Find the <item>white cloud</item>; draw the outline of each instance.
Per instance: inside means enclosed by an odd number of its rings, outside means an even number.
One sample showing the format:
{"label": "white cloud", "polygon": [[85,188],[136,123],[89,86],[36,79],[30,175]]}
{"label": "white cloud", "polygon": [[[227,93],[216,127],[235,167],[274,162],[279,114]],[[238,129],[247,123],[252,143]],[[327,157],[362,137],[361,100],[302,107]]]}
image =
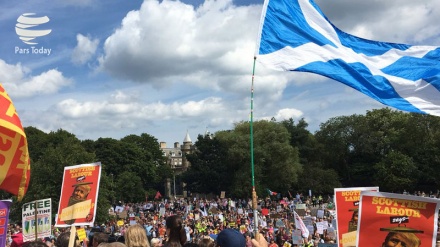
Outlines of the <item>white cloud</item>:
{"label": "white cloud", "polygon": [[303,112],[302,112],[299,110],[292,108],[284,108],[286,109],[281,109],[276,113],[275,118],[278,121],[287,120],[291,118],[294,119],[299,119],[302,115],[303,117]]}
{"label": "white cloud", "polygon": [[72,53],[72,62],[75,64],[84,64],[90,60],[93,56],[95,53],[99,43],[99,39],[92,39],[81,34],[77,34],[77,45],[74,49]]}
{"label": "white cloud", "polygon": [[0,74],[4,77],[0,79],[9,95],[13,97],[22,98],[31,97],[35,95],[47,95],[57,93],[62,88],[68,86],[72,83],[72,80],[63,76],[61,72],[55,69],[51,69],[35,76],[30,75],[31,70],[19,64],[13,65],[8,64],[0,59]]}
{"label": "white cloud", "polygon": [[[46,131],[55,130],[61,128],[76,134],[79,138],[120,137],[130,134],[148,133],[164,141],[182,140],[188,128],[194,141],[197,133],[203,133],[207,129],[212,132],[233,128],[233,122],[249,120],[250,98],[255,45],[262,5],[237,6],[230,0],[207,0],[198,8],[180,1],[162,0],[148,0],[130,3],[82,0],[59,3],[51,9],[39,2],[30,3],[37,13],[44,11],[51,19],[54,31],[43,45],[52,48],[52,54],[48,57],[8,55],[19,41],[13,29],[1,50],[0,80],[12,97],[23,97],[13,101],[25,125],[37,127]],[[358,92],[324,77],[308,73],[282,72],[268,70],[257,62],[254,79],[254,119],[264,119],[274,117],[278,120],[304,117],[312,130],[317,129],[319,124],[335,116],[366,113],[364,111],[384,106]],[[363,1],[341,0],[329,1],[317,0],[318,4],[336,26],[347,32],[364,38],[401,43],[418,43],[438,45],[440,28],[437,23],[440,16],[440,0],[417,1],[411,0]],[[28,4],[10,4],[6,1],[1,6],[14,12],[6,12],[8,22],[14,24],[17,17],[28,9]],[[90,73],[90,66],[72,66],[72,62],[78,64],[99,63],[98,73]],[[71,22],[72,17],[77,17],[72,8],[81,9],[79,22]],[[74,80],[76,87],[68,87]],[[44,97],[29,97],[44,94]]]}
{"label": "white cloud", "polygon": [[222,1],[207,1],[197,9],[192,6],[176,1],[161,1],[152,0],[143,2],[140,10],[129,12],[122,22],[122,26],[106,39],[104,46],[104,54],[100,61],[101,68],[117,77],[143,82],[159,84],[165,82],[160,78],[174,76],[184,77],[205,74],[205,80],[213,76],[220,77],[227,74],[250,74],[261,6],[254,6],[240,7],[234,6],[230,0]]}
{"label": "white cloud", "polygon": [[[57,110],[64,116],[73,119],[87,118],[91,117],[100,118],[119,118],[127,120],[133,120],[137,119],[148,120],[155,120],[174,119],[194,117],[204,117],[216,115],[217,113],[225,110],[224,104],[220,98],[210,97],[205,99],[197,101],[178,102],[174,102],[170,104],[166,104],[161,102],[157,102],[146,104],[135,101],[118,102],[108,101],[88,101],[82,102],[72,99],[66,99],[57,104]],[[118,98],[129,98],[129,96],[125,95],[121,92],[116,92]]]}

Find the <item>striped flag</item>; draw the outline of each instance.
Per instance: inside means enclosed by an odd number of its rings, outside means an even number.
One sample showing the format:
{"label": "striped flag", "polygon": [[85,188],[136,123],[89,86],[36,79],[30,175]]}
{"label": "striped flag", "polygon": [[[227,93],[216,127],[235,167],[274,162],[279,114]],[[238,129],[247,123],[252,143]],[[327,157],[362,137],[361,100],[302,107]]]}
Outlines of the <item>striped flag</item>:
{"label": "striped flag", "polygon": [[272,197],[272,195],[276,195],[279,193],[269,190],[271,189],[267,189],[267,190],[270,196],[271,195]]}
{"label": "striped flag", "polygon": [[440,117],[440,48],[435,46],[416,46],[375,41],[363,39],[343,32],[329,22],[317,5],[311,0],[265,0],[262,13],[259,40],[256,50],[257,60],[266,66],[276,70],[309,72],[322,75],[345,84],[386,105],[405,111],[435,115]]}
{"label": "striped flag", "polygon": [[18,201],[21,201],[27,190],[29,184],[30,174],[30,162],[27,141],[22,125],[12,101],[1,84],[0,85],[0,164],[0,189],[4,190],[17,196]]}
{"label": "striped flag", "polygon": [[303,221],[299,215],[294,210],[294,216],[296,229],[302,230],[301,231],[302,235],[304,238],[308,238],[309,234],[310,234],[308,229],[305,225]]}

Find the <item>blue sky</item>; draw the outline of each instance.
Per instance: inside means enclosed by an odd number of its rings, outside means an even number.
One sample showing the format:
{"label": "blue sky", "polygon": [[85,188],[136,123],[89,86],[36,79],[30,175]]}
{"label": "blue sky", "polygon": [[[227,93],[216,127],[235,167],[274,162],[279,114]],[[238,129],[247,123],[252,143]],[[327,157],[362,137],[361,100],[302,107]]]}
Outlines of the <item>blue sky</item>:
{"label": "blue sky", "polygon": [[[120,138],[130,134],[148,133],[171,146],[173,142],[182,142],[187,130],[193,140],[200,134],[233,128],[235,122],[249,120],[253,58],[262,6],[262,1],[197,0],[193,1],[119,0],[74,0],[52,1],[35,0],[31,1],[1,1],[0,32],[0,81],[11,97],[24,126],[33,126],[47,132],[63,128],[81,139],[96,139],[100,137]],[[355,114],[365,114],[367,110],[382,108],[381,104],[339,83],[317,75],[294,72],[279,72],[269,70],[257,63],[255,73],[254,120],[275,118],[279,120],[305,118],[312,132],[318,129],[320,124],[333,117]],[[440,45],[440,2],[435,0],[416,1],[412,0],[362,1],[336,0],[316,0],[318,4],[331,21],[342,30],[360,37],[376,40],[411,44]],[[35,17],[47,16],[51,21],[39,26],[40,29],[52,29],[51,33],[36,39],[37,44],[29,45],[22,42],[15,32],[16,19],[24,13],[35,13]],[[38,49],[51,49],[51,54],[19,54],[32,46]]]}

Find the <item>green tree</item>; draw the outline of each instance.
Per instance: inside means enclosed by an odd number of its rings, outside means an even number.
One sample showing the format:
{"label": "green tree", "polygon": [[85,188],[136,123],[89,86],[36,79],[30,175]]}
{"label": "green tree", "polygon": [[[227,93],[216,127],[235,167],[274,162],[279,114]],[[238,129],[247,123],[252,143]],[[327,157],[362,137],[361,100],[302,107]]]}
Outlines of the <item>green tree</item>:
{"label": "green tree", "polygon": [[[270,187],[271,190],[287,192],[297,180],[301,168],[299,163],[298,150],[290,145],[290,137],[288,132],[282,124],[271,121],[256,121],[253,126],[253,134],[254,146],[253,144],[255,184],[260,195],[266,194],[265,189]],[[251,180],[250,127],[248,122],[236,123],[234,130],[230,131],[224,131],[216,133],[216,137],[226,144],[228,148],[228,158],[227,162],[229,171],[235,171],[230,175],[232,184],[229,190],[233,194],[239,197],[244,197],[249,196],[252,186]]]}
{"label": "green tree", "polygon": [[300,119],[296,125],[294,121],[291,117],[289,120],[283,120],[281,123],[285,126],[288,131],[290,135],[290,144],[294,147],[298,149],[300,159],[300,163],[304,165],[320,165],[320,157],[321,159],[320,152],[322,147],[316,140],[313,134],[308,130],[307,131],[308,123],[304,119]]}
{"label": "green tree", "polygon": [[[63,130],[48,133],[46,137],[47,141],[44,149],[40,150],[41,154],[35,158],[31,164],[31,176],[28,191],[21,203],[13,203],[15,213],[10,216],[19,222],[21,218],[21,208],[22,204],[39,199],[52,198],[52,208],[54,215],[58,208],[59,201],[64,170],[64,166],[69,166],[94,162],[95,158],[94,154],[86,152],[77,138],[72,134]],[[29,140],[35,140],[37,136],[45,136],[40,132],[34,130],[26,134]],[[98,205],[98,209],[101,206],[108,207],[104,205]],[[28,142],[28,145],[33,145],[33,143]]]}
{"label": "green tree", "polygon": [[129,202],[136,202],[145,201],[145,191],[142,185],[142,179],[134,172],[128,171],[124,171],[120,173],[116,181],[116,191],[119,196],[120,194],[120,199]]}
{"label": "green tree", "polygon": [[401,153],[397,151],[392,151],[384,156],[382,160],[376,164],[374,168],[378,171],[376,174],[375,179],[380,186],[381,190],[393,192],[401,192],[405,189],[413,189],[417,181],[417,176],[413,175],[418,174],[417,167],[414,162],[412,158],[407,155]]}
{"label": "green tree", "polygon": [[228,154],[228,149],[218,138],[214,137],[199,135],[194,145],[198,148],[191,154],[187,155],[187,158],[191,165],[187,171],[183,175],[183,179],[187,184],[187,189],[190,191],[194,191],[207,194],[212,193],[217,194],[228,189],[231,183],[231,179],[224,179],[228,177],[228,172],[226,162]]}

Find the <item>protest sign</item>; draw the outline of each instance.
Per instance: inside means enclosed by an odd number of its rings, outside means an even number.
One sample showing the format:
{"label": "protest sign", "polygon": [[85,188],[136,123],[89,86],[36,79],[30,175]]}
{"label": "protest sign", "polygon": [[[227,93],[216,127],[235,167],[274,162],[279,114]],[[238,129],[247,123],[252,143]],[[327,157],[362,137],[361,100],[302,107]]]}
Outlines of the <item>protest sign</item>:
{"label": "protest sign", "polygon": [[324,225],[323,223],[325,222],[316,222],[316,228],[317,228],[316,232],[319,234],[324,234]]}
{"label": "protest sign", "polygon": [[357,235],[357,247],[382,246],[389,246],[389,243],[398,241],[400,246],[415,247],[430,247],[435,246],[437,231],[439,200],[435,198],[430,198],[389,193],[373,192],[361,191],[361,201],[359,209],[359,225]]}
{"label": "protest sign", "polygon": [[56,226],[60,227],[64,227],[72,225],[78,226],[79,225],[89,225],[94,222],[96,214],[96,206],[98,197],[101,172],[101,162],[85,164],[65,167],[64,170],[63,181],[58,212],[58,217],[56,221]]}
{"label": "protest sign", "polygon": [[[361,191],[379,191],[379,187],[357,187],[353,188],[334,188],[335,196],[334,194],[335,201],[336,215],[337,235],[337,242],[339,247],[348,246],[354,246],[356,242],[356,234],[355,233],[357,229],[358,219],[358,211]],[[346,234],[350,232],[354,232],[354,234]]]}
{"label": "protest sign", "polygon": [[84,228],[81,228],[77,230],[77,235],[79,240],[82,241],[85,239],[86,239],[87,235],[87,234]]}
{"label": "protest sign", "polygon": [[321,218],[321,220],[324,216],[324,210],[320,209],[318,209],[316,215],[317,218]]}
{"label": "protest sign", "polygon": [[115,212],[119,213],[123,211],[125,209],[121,206],[116,206],[115,208]]}
{"label": "protest sign", "polygon": [[131,225],[135,225],[137,224],[135,215],[134,213],[130,213],[129,216],[129,224]]}
{"label": "protest sign", "polygon": [[[36,239],[35,235],[37,230],[37,238],[41,239],[51,236],[52,217],[52,213],[51,211],[52,207],[51,202],[51,198],[38,200],[23,204],[22,209],[22,224],[23,242],[32,241]],[[36,212],[37,216],[34,216]]]}
{"label": "protest sign", "polygon": [[298,230],[293,230],[292,233],[292,243],[297,245],[302,244],[303,244],[303,239],[301,230],[297,229]]}
{"label": "protest sign", "polygon": [[304,217],[303,221],[306,226],[311,225],[313,225],[312,217],[311,216],[308,216]]}
{"label": "protest sign", "polygon": [[9,212],[9,208],[12,203],[12,201],[10,200],[0,200],[0,246],[6,246],[7,235],[8,225]]}
{"label": "protest sign", "polygon": [[223,199],[225,198],[225,191],[221,191],[220,198]]}

